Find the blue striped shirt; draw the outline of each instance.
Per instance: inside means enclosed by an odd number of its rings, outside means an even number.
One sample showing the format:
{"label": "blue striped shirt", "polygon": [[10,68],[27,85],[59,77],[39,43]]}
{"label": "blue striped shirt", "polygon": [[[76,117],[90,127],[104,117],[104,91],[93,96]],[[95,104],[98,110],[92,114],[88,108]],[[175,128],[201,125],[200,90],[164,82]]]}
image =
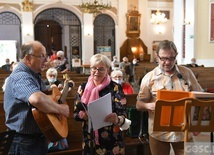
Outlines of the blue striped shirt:
{"label": "blue striped shirt", "polygon": [[41,131],[34,119],[34,118],[32,114],[32,106],[29,102],[29,98],[32,94],[36,92],[41,92],[39,91],[44,90],[43,84],[40,75],[36,73],[24,64],[25,63],[20,62],[16,69],[12,72],[8,79],[8,81],[5,89],[4,98],[4,106],[6,122],[6,126],[12,130],[17,130],[15,131],[19,133],[28,134],[41,133]]}

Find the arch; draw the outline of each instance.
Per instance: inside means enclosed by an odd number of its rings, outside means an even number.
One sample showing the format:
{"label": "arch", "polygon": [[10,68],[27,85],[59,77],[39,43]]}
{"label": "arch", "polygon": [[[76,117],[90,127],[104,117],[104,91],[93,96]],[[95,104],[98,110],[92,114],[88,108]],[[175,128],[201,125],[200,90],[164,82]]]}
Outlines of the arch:
{"label": "arch", "polygon": [[111,11],[109,10],[105,10],[105,12],[101,14],[105,14],[110,16],[114,21],[115,25],[118,25],[118,17],[117,19],[118,16]]}
{"label": "arch", "polygon": [[20,10],[7,4],[6,4],[1,7],[0,8],[0,13],[6,12],[10,12],[16,15],[20,20],[21,22],[21,14]]}
{"label": "arch", "polygon": [[[81,34],[82,29],[80,20],[76,14],[75,15],[72,11],[62,8],[56,7],[54,8],[49,8],[41,12],[34,18],[35,32],[37,38],[36,39],[42,42],[46,48],[46,49],[50,51],[53,46],[56,47],[56,50],[63,50],[65,53],[65,55],[68,59],[70,65],[71,63],[72,58],[80,58],[82,57]],[[78,49],[78,56],[76,53],[75,55],[71,52],[75,49]],[[47,26],[55,30],[50,34],[51,30],[47,30]],[[57,26],[57,22],[60,26],[61,27]],[[44,33],[46,38],[45,40],[44,38]],[[37,25],[40,24],[39,26]],[[44,32],[39,32],[42,31]]]}
{"label": "arch", "polygon": [[46,48],[47,53],[49,56],[53,54],[52,51],[53,49],[57,51],[60,50],[62,50],[62,26],[57,22],[53,20],[49,20],[45,19],[44,20],[38,21],[34,28],[35,35],[35,39],[38,40],[43,43],[43,44]]}
{"label": "arch", "polygon": [[68,10],[60,8],[50,8],[45,10],[44,10],[37,15],[34,20],[34,24],[35,24],[41,20],[53,20],[57,22],[62,26],[65,25],[69,25],[73,24],[77,25],[81,25],[79,18],[72,12]]}
{"label": "arch", "polygon": [[109,57],[113,57],[111,56],[115,55],[115,23],[112,17],[107,14],[100,14],[96,16],[94,22],[94,45],[95,49],[94,50],[95,54],[98,53],[99,53],[98,46],[107,46],[112,47],[109,49],[108,47],[108,50],[111,50],[110,53]]}
{"label": "arch", "polygon": [[34,12],[34,20],[38,15],[39,14],[43,11],[49,9],[57,8],[62,9],[68,10],[69,11],[73,13],[77,16],[81,23],[83,23],[82,20],[82,15],[83,13],[76,7],[72,5],[66,5],[64,4],[60,1],[58,1],[58,2],[45,5],[43,5],[37,8]]}
{"label": "arch", "polygon": [[4,11],[6,12],[0,12],[0,19],[3,19],[1,20],[0,21],[0,25],[21,25],[21,21],[19,17],[14,13],[9,11]]}
{"label": "arch", "polygon": [[16,59],[18,62],[18,56],[19,50],[18,50],[21,46],[22,42],[21,35],[21,21],[19,17],[15,13],[8,11],[0,12],[0,29],[1,31],[0,40],[15,40],[16,42]]}

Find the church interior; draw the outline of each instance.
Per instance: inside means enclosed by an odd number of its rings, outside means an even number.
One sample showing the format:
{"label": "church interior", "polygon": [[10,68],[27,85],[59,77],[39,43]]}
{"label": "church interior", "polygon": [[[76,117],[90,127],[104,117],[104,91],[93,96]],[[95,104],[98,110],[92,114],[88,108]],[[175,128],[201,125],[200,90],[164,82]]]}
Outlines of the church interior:
{"label": "church interior", "polygon": [[[214,0],[206,1],[202,0],[105,0],[5,0],[0,0],[0,66],[4,65],[7,58],[12,62],[18,62],[20,48],[26,42],[34,40],[40,41],[46,49],[47,55],[51,56],[53,51],[63,51],[68,63],[69,75],[75,83],[73,90],[68,95],[66,99],[67,103],[73,103],[68,106],[73,112],[75,96],[78,89],[78,85],[87,80],[90,73],[90,58],[94,55],[100,53],[106,55],[112,62],[115,55],[121,63],[126,56],[131,63],[136,58],[138,63],[133,69],[134,75],[134,81],[130,84],[133,86],[135,93],[127,96],[128,107],[133,109],[137,100],[137,94],[140,88],[140,82],[144,76],[158,65],[156,61],[157,57],[155,54],[159,43],[164,40],[169,40],[174,42],[177,48],[178,52],[176,59],[176,64],[183,66],[188,66],[194,57],[199,67],[194,67],[190,68],[196,77],[198,82],[207,93],[214,93],[214,55],[213,51],[214,47]],[[151,154],[148,140],[143,136],[139,137],[139,130],[140,113],[137,112],[135,125],[131,134],[130,130],[124,132],[126,147],[125,151],[127,155],[147,155]],[[47,153],[50,155],[81,155],[81,122],[75,122],[74,118],[70,115],[68,125],[69,129],[67,139],[69,146],[67,150]],[[0,94],[0,132],[4,132],[7,128],[5,125],[5,119],[3,106],[4,98],[4,93],[1,89]],[[212,137],[212,132],[203,132],[193,140],[200,142],[210,142],[210,137]],[[5,79],[10,73],[0,68],[0,86],[2,87]],[[63,74],[58,74],[59,79],[63,81]],[[45,73],[42,73],[42,77],[45,77]],[[186,129],[181,129],[186,133]]]}

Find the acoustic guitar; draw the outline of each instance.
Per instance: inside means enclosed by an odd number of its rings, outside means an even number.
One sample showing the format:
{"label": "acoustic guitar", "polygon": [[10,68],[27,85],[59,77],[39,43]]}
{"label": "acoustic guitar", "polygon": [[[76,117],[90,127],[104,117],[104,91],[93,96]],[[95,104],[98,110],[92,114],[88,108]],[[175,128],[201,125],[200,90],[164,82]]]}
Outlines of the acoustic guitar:
{"label": "acoustic guitar", "polygon": [[[52,142],[55,142],[67,137],[68,133],[68,124],[67,119],[65,116],[54,114],[47,114],[35,108],[33,108],[32,111],[34,118],[41,130],[47,139]],[[53,86],[51,95],[47,95],[57,104],[67,104],[66,101],[66,99],[69,87],[69,80],[68,75],[63,75],[63,78],[66,78],[64,84],[62,94],[57,87],[54,87]]]}

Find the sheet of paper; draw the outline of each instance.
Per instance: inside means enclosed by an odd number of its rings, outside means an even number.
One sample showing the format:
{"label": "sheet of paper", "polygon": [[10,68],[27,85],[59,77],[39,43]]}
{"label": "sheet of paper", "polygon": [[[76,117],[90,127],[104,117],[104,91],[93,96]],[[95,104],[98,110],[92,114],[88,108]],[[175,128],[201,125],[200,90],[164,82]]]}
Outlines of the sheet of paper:
{"label": "sheet of paper", "polygon": [[111,95],[109,92],[108,94],[88,104],[88,114],[90,119],[89,120],[89,132],[91,128],[90,126],[92,122],[93,130],[96,130],[103,127],[111,125],[112,124],[108,122],[104,122],[105,117],[109,114],[112,113],[112,106]]}

